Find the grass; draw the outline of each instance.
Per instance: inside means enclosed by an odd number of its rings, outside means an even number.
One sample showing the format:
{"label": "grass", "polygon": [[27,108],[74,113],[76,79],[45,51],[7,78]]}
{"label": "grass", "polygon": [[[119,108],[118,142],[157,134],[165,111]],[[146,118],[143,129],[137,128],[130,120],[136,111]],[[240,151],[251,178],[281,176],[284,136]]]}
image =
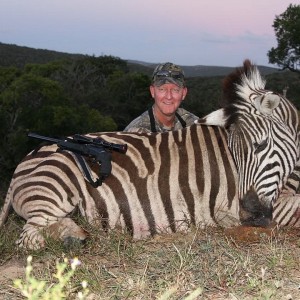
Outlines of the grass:
{"label": "grass", "polygon": [[[14,242],[17,238],[24,223],[14,213],[0,233],[0,271],[1,275],[15,265],[25,267],[28,255],[32,255],[32,274],[38,279],[46,281],[50,285],[55,283],[56,264],[68,258],[78,257],[81,263],[71,279],[69,290],[70,295],[68,299],[74,299],[80,287],[82,281],[87,281],[90,293],[87,299],[141,299],[145,300],[152,299],[232,299],[300,299],[300,247],[299,230],[276,229],[272,230],[264,230],[257,228],[226,230],[219,228],[208,228],[204,230],[193,229],[190,233],[178,233],[170,235],[162,235],[147,240],[133,241],[130,236],[116,231],[106,234],[86,224],[81,220],[82,224],[90,235],[85,245],[76,245],[67,249],[59,242],[48,239],[46,249],[35,251],[25,251],[15,247]],[[0,278],[0,299],[24,299],[19,290],[13,286],[13,278]],[[25,271],[16,278],[25,279]]]}

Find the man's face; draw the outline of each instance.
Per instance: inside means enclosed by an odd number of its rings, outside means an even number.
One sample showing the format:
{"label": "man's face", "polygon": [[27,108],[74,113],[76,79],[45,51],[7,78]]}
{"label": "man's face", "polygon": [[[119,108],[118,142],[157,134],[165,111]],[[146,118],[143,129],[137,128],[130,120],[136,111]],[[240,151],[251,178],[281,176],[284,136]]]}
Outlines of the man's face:
{"label": "man's face", "polygon": [[180,87],[175,84],[171,83],[167,83],[160,86],[156,86],[152,85],[150,87],[150,91],[152,96],[155,101],[155,104],[162,114],[166,115],[170,115],[174,114],[177,109],[180,105],[182,101],[185,97],[187,93],[187,88],[185,87]]}

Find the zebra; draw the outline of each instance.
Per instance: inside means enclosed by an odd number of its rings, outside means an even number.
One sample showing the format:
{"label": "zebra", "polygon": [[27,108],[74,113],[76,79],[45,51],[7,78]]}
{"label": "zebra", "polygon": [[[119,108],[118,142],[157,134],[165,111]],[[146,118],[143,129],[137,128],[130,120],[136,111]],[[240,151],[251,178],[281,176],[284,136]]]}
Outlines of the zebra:
{"label": "zebra", "polygon": [[[288,194],[294,196],[294,203],[300,203],[295,194],[300,184],[299,135],[299,128],[298,113],[295,107],[284,97],[264,89],[266,82],[261,76],[256,66],[252,66],[250,60],[245,60],[243,68],[238,69],[225,78],[223,84],[223,108],[216,111],[199,120],[198,123],[208,125],[216,125],[227,129],[228,137],[228,145],[235,162],[239,176],[239,183],[240,215],[244,224],[253,223],[253,215],[255,215],[256,223],[260,222],[257,213],[261,215],[261,225],[272,217],[272,211],[278,196],[282,192],[281,200],[276,205],[278,211]],[[291,157],[297,158],[293,165],[292,173],[289,164]],[[282,155],[288,144],[292,146],[289,151]],[[281,183],[276,177],[285,179]],[[277,161],[287,159],[286,163]],[[248,97],[248,101],[242,101]],[[249,209],[252,210],[249,216]]]}
{"label": "zebra", "polygon": [[[300,226],[297,212],[299,208],[298,198],[294,194],[289,198],[279,197],[279,193],[284,190],[287,183],[292,182],[290,188],[295,192],[298,180],[289,180],[298,176],[299,154],[298,121],[297,111],[287,99],[265,89],[265,83],[255,65],[246,59],[243,66],[225,78],[223,88],[224,98],[227,102],[224,107],[199,120],[196,124],[181,130],[161,133],[139,133],[117,132],[88,133],[87,137],[100,137],[110,143],[127,144],[128,149],[126,155],[116,152],[112,152],[112,174],[97,188],[92,187],[84,178],[72,154],[66,151],[57,151],[57,145],[49,145],[33,151],[26,156],[17,167],[12,178],[0,216],[0,227],[6,221],[10,206],[27,221],[16,244],[30,249],[37,249],[45,246],[45,233],[66,242],[73,239],[85,240],[88,234],[75,223],[70,214],[77,208],[90,224],[101,225],[104,231],[120,228],[131,233],[134,239],[146,238],[155,234],[189,230],[193,226],[219,226],[228,227],[240,225],[266,226],[271,222],[272,214],[285,225]],[[294,210],[290,216],[283,208],[291,206]],[[95,177],[99,166],[91,165],[92,172]]]}

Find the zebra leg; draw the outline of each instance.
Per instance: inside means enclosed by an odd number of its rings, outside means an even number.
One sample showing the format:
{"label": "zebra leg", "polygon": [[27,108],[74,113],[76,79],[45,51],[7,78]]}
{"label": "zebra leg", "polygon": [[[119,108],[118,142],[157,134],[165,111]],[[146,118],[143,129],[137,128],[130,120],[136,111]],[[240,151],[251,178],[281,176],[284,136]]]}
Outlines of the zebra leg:
{"label": "zebra leg", "polygon": [[33,223],[32,225],[30,221],[30,219],[24,226],[19,238],[16,242],[16,243],[20,248],[24,248],[28,249],[35,250],[42,248],[45,246],[45,241],[44,237],[42,233],[42,228],[44,227],[37,227],[37,225]]}
{"label": "zebra leg", "polygon": [[300,194],[292,195],[294,196],[282,194],[280,196],[275,203],[273,209],[273,220],[280,226],[284,226],[300,228]]}
{"label": "zebra leg", "polygon": [[59,239],[63,241],[66,247],[75,241],[82,241],[86,239],[87,233],[81,228],[70,218],[65,218],[57,219],[54,221],[47,221],[47,224],[41,225],[41,219],[35,220],[37,218],[30,218],[25,225],[19,239],[16,243],[19,247],[35,250],[45,247],[45,236],[49,236],[55,239]]}

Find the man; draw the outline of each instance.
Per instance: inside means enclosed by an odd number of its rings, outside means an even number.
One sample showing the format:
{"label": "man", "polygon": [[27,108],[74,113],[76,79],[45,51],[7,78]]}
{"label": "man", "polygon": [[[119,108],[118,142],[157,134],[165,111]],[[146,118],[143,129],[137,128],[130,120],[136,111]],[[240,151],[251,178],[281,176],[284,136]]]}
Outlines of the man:
{"label": "man", "polygon": [[187,88],[185,84],[185,79],[183,70],[178,66],[172,63],[169,62],[158,65],[155,69],[152,76],[152,83],[150,87],[150,92],[154,102],[153,106],[131,122],[123,131],[145,133],[154,132],[162,132],[181,129],[187,126],[194,124],[194,121],[198,119],[195,115],[179,107],[187,94]]}

